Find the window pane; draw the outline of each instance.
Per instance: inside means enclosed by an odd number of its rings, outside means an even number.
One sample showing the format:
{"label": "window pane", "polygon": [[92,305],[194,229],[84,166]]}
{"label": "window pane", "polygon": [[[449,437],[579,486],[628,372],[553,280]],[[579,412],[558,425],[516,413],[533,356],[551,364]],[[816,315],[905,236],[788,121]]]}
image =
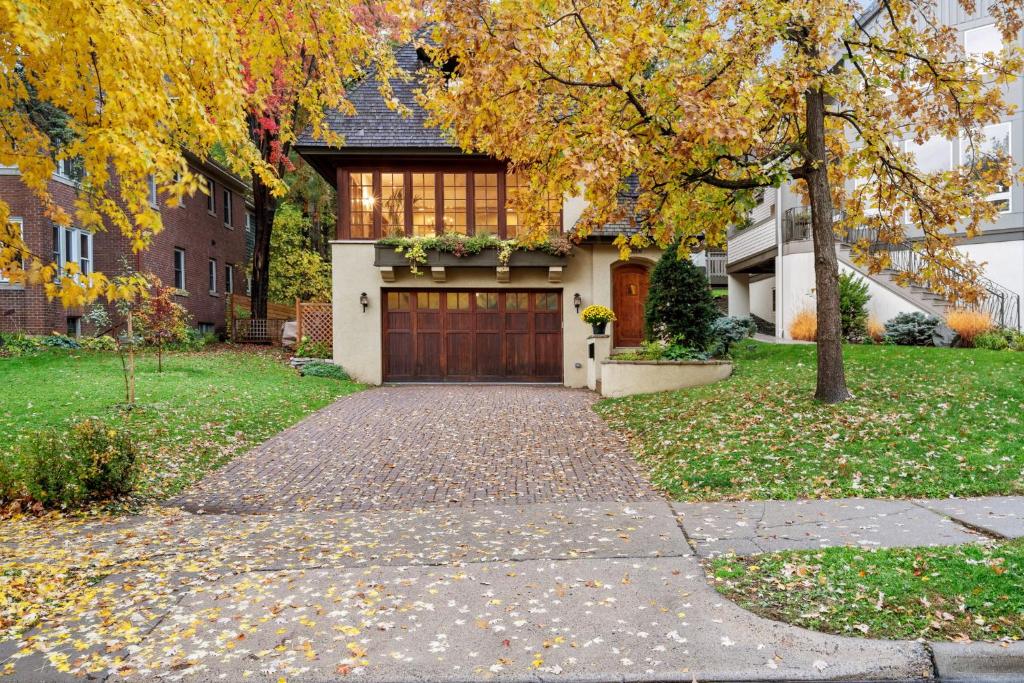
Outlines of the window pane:
{"label": "window pane", "polygon": [[999,53],[1002,49],[1002,38],[994,23],[989,25],[965,31],[964,36],[964,48],[966,55],[970,57],[981,56],[987,53]]}
{"label": "window pane", "polygon": [[498,296],[496,292],[480,292],[475,294],[477,309],[492,310],[497,309]]}
{"label": "window pane", "polygon": [[388,292],[387,297],[387,305],[389,311],[408,311],[410,307],[410,296],[408,292]]}
{"label": "window pane", "polygon": [[411,173],[412,189],[413,234],[417,236],[432,235],[436,233],[436,210],[435,177],[434,173]]}
{"label": "window pane", "polygon": [[[528,236],[530,232],[530,227],[524,224],[514,206],[513,198],[526,191],[528,185],[525,178],[517,174],[507,174],[506,179],[506,222],[508,238],[519,238]],[[546,206],[547,215],[545,221],[548,233],[557,234],[562,231],[561,220],[561,199],[557,197],[547,197]]]}
{"label": "window pane", "polygon": [[405,222],[404,173],[381,173],[382,231],[384,236],[405,235]]}
{"label": "window pane", "polygon": [[466,186],[467,178],[466,174],[443,174],[443,181],[444,202],[443,211],[443,231],[467,234],[467,199]]}
{"label": "window pane", "polygon": [[79,250],[80,256],[79,263],[82,273],[87,275],[91,272],[90,251],[90,234],[82,232],[79,235]]}
{"label": "window pane", "polygon": [[[987,164],[995,164],[998,159],[1011,157],[1010,137],[1011,133],[1011,124],[1007,122],[988,126],[983,129],[984,137],[978,145],[972,147],[969,140],[961,138],[961,164],[980,173],[984,170]],[[1006,186],[999,186],[995,192],[987,197],[988,201],[995,203],[1000,212],[1010,211],[1010,188]]]}
{"label": "window pane", "polygon": [[355,239],[363,239],[372,237],[373,227],[373,212],[375,201],[372,184],[372,173],[349,173],[350,208],[350,236]]}
{"label": "window pane", "polygon": [[558,309],[558,295],[555,293],[541,293],[536,295],[535,296],[535,306],[537,310],[543,310],[554,311]]}
{"label": "window pane", "polygon": [[416,304],[418,309],[437,310],[440,308],[440,292],[418,292]]}
{"label": "window pane", "polygon": [[527,232],[524,226],[520,225],[521,222],[514,206],[514,198],[518,196],[522,190],[524,185],[521,177],[517,174],[506,174],[505,208],[507,229],[506,234],[508,239],[517,238]]}
{"label": "window pane", "polygon": [[505,311],[527,311],[529,308],[529,294],[525,293],[510,293],[506,295]]}
{"label": "window pane", "polygon": [[498,199],[497,174],[474,173],[474,207],[475,235],[493,235],[498,233]]}
{"label": "window pane", "polygon": [[469,310],[470,306],[470,296],[468,292],[448,292],[446,295],[446,306],[448,310]]}
{"label": "window pane", "polygon": [[928,173],[950,170],[951,166],[951,141],[942,138],[934,137],[919,145],[910,139],[906,143],[906,151],[914,156],[919,169],[923,172]]}

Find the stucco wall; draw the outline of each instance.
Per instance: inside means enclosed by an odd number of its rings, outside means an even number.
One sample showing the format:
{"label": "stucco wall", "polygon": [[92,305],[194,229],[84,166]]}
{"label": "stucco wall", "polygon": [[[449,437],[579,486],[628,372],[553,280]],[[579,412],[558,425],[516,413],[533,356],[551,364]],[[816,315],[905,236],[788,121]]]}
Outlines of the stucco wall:
{"label": "stucco wall", "polygon": [[998,284],[1011,290],[1024,297],[1024,240],[1006,241],[964,245],[958,248],[975,261],[986,264],[984,268],[984,275]]}
{"label": "stucco wall", "polygon": [[[498,283],[494,268],[447,268],[445,283],[434,282],[428,271],[414,277],[406,267],[396,268],[396,281],[388,283],[382,281],[378,269],[373,265],[374,247],[372,242],[337,241],[332,243],[334,333],[334,360],[361,382],[379,385],[382,381],[382,292],[390,288],[443,289],[471,288],[512,290],[530,288],[562,291],[563,325],[563,375],[566,386],[583,387],[587,382],[587,338],[592,330],[579,319],[572,304],[573,294],[580,293],[584,306],[595,304],[611,306],[611,268],[618,262],[618,250],[609,245],[586,245],[575,249],[565,269],[560,283],[549,283],[547,268],[512,268],[510,283]],[[654,264],[659,252],[649,250],[634,255],[635,260]],[[368,294],[369,306],[364,314],[359,300],[362,291]]]}
{"label": "stucco wall", "polygon": [[750,295],[750,313],[770,322],[775,322],[775,313],[772,306],[772,291],[775,286],[775,277],[765,279],[750,283],[749,287]]}

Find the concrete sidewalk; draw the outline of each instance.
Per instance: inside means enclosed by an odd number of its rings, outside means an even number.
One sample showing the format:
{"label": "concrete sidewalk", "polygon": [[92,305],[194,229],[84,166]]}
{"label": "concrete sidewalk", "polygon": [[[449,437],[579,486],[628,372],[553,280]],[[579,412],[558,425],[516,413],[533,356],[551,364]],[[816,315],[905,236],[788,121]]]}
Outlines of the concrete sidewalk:
{"label": "concrete sidewalk", "polygon": [[814,549],[833,546],[855,546],[871,548],[947,545],[1024,537],[1024,496],[952,499],[896,500],[855,499],[702,503],[676,503],[672,505],[691,544],[698,555],[708,557],[730,552],[741,555],[788,550]]}
{"label": "concrete sidewalk", "polygon": [[[710,587],[667,502],[549,504],[363,513],[297,513],[264,515],[197,515],[180,512],[125,520],[114,525],[88,524],[46,542],[90,557],[103,552],[119,557],[122,566],[67,612],[29,633],[21,645],[0,645],[0,659],[14,665],[13,681],[76,680],[75,671],[109,679],[257,680],[320,681],[355,676],[368,681],[499,681],[886,680],[919,680],[935,673],[926,644],[836,637],[812,632],[759,618],[722,598]],[[45,560],[50,546],[44,545],[18,561]]]}

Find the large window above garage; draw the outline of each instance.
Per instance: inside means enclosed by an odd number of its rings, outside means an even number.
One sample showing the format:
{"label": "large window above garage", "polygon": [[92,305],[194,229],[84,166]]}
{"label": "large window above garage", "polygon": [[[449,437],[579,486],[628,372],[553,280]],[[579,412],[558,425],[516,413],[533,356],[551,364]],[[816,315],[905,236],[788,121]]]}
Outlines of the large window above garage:
{"label": "large window above garage", "polygon": [[[405,235],[412,236],[438,235],[447,232],[469,235],[494,235],[504,239],[524,237],[534,226],[525,224],[516,197],[525,190],[525,180],[515,175],[489,168],[472,170],[442,169],[379,170],[371,169],[351,169],[342,171],[339,177],[340,239],[368,240]],[[546,202],[542,220],[548,233],[559,233],[562,229],[561,198],[553,197]]]}

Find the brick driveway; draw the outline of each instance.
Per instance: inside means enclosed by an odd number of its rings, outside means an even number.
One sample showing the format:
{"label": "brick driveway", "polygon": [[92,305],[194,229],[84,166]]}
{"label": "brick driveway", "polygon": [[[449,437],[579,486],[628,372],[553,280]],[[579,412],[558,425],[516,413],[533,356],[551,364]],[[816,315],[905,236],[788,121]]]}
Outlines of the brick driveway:
{"label": "brick driveway", "polygon": [[596,396],[589,392],[556,387],[523,386],[423,385],[378,388],[347,396],[274,437],[208,477],[171,503],[198,512],[267,512],[271,511],[405,509],[431,505],[464,506],[494,503],[522,503],[572,501],[634,501],[658,499],[624,442],[590,408]]}

